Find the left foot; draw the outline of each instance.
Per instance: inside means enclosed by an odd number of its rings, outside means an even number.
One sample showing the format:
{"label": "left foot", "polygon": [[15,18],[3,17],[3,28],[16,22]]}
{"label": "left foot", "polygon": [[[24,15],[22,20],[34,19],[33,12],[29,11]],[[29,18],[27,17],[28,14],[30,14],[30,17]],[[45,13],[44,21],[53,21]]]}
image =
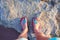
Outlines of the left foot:
{"label": "left foot", "polygon": [[23,29],[23,31],[19,36],[19,38],[24,37],[22,38],[27,38],[28,27],[27,24],[27,18],[26,17],[22,17],[20,21],[20,23]]}
{"label": "left foot", "polygon": [[27,21],[27,17],[22,17],[20,21],[21,27],[22,25],[23,30],[28,29]]}

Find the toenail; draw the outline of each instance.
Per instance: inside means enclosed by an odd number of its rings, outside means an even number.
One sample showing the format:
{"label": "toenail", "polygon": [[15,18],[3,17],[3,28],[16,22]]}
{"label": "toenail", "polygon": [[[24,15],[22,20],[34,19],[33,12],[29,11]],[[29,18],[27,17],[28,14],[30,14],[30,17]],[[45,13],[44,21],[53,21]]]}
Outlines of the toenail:
{"label": "toenail", "polygon": [[26,22],[26,18],[24,18],[22,22],[24,25]]}
{"label": "toenail", "polygon": [[35,19],[33,20],[34,24],[37,24],[37,20]]}

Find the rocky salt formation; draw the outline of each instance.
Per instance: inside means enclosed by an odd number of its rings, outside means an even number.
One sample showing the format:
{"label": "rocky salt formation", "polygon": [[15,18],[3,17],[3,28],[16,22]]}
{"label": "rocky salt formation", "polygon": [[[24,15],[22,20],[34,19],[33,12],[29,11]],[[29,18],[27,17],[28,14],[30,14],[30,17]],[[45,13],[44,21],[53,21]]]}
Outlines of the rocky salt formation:
{"label": "rocky salt formation", "polygon": [[[10,28],[14,28],[16,31],[21,32],[21,28],[22,28],[20,25],[20,18],[24,16],[27,16],[29,21],[29,24],[31,24],[32,17],[37,15],[38,17],[39,15],[39,19],[42,27],[42,30],[39,31],[41,31],[45,34],[47,35],[51,35],[50,34],[54,36],[59,36],[60,34],[60,4],[59,0],[55,1],[53,0],[51,3],[51,0],[48,1],[50,2],[45,2],[38,0],[1,0],[0,3],[0,25],[4,25],[6,27]],[[29,33],[32,33],[32,25],[29,25],[29,31],[30,29]],[[29,36],[31,40],[34,40],[32,39],[31,38],[31,34],[27,35]],[[53,3],[52,4],[52,2],[53,2]]]}

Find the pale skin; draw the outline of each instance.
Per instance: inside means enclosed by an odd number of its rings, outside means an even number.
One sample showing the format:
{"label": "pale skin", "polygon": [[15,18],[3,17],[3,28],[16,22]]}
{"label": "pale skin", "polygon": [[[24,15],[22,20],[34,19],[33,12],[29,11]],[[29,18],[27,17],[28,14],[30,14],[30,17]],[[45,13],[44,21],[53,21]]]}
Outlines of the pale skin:
{"label": "pale skin", "polygon": [[[39,26],[39,22],[37,24],[34,24],[34,32],[35,32],[35,36],[36,36],[37,40],[48,40],[50,38],[50,36],[45,36],[44,33],[41,32],[39,32],[39,29],[38,28],[41,27]],[[21,24],[23,28],[24,27],[24,29],[23,32],[18,36],[18,40],[19,38],[27,38],[27,32],[28,32],[28,25],[27,25],[27,22],[25,23],[25,25]],[[27,21],[27,20],[26,20]]]}

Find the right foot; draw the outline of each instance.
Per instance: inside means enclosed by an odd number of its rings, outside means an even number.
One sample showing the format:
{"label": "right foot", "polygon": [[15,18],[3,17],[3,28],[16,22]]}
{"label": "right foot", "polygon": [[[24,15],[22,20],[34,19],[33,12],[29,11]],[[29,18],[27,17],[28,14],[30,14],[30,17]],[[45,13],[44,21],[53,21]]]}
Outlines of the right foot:
{"label": "right foot", "polygon": [[33,28],[34,26],[34,31],[40,32],[38,31],[41,30],[41,26],[39,22],[40,20],[40,12],[39,14],[35,14],[35,17],[33,17],[32,22]]}
{"label": "right foot", "polygon": [[39,24],[39,18],[37,17],[38,18],[34,17],[32,21],[32,24],[34,28],[35,35],[39,36],[48,37],[50,36],[46,36],[43,32],[39,31],[42,29],[40,22]]}
{"label": "right foot", "polygon": [[33,18],[33,21],[32,21],[34,28],[35,35],[37,39],[38,40],[48,40],[50,38],[45,36],[46,35],[43,35],[45,34],[39,31],[41,28],[39,27],[41,27],[39,22],[37,18]]}
{"label": "right foot", "polygon": [[[32,24],[34,28],[34,31],[36,35],[39,34],[37,35],[44,36],[45,36],[44,33],[40,32],[41,28],[41,24],[39,22],[38,18],[35,17],[34,19],[33,17]],[[41,34],[42,35],[40,35],[40,34]]]}
{"label": "right foot", "polygon": [[33,18],[32,23],[34,28],[34,32],[39,30],[39,21],[35,18]]}

